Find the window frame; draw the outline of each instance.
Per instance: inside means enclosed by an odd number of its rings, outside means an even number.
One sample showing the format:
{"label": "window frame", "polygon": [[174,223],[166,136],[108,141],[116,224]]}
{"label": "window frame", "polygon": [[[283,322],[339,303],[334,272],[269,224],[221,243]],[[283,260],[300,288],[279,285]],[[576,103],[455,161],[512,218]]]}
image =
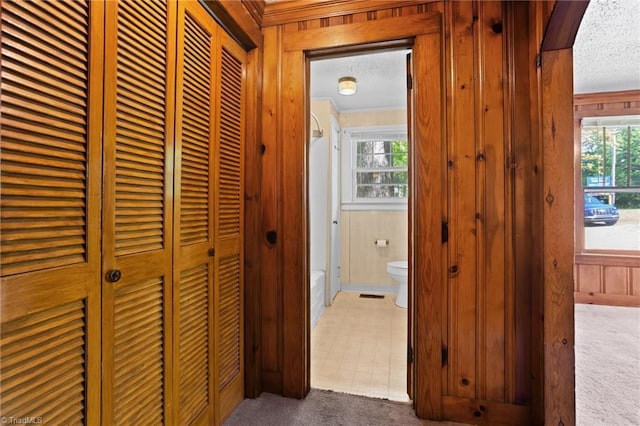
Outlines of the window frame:
{"label": "window frame", "polygon": [[407,188],[409,184],[408,172],[410,167],[398,168],[394,167],[373,169],[369,168],[358,168],[357,163],[357,146],[359,141],[374,140],[407,140],[407,153],[410,157],[410,147],[408,139],[408,133],[406,125],[400,125],[356,127],[342,129],[342,133],[341,156],[342,169],[341,204],[343,210],[408,210],[408,189],[406,198],[357,198],[357,173],[369,171],[402,171],[407,172]]}
{"label": "window frame", "polygon": [[626,92],[613,92],[611,93],[603,93],[579,95],[574,96],[574,177],[575,210],[574,215],[575,219],[574,230],[574,245],[575,261],[580,264],[584,263],[601,262],[605,264],[612,264],[625,265],[629,262],[637,262],[640,250],[585,248],[584,206],[584,189],[582,185],[582,128],[583,120],[600,119],[615,117],[640,115],[640,101],[630,101]]}

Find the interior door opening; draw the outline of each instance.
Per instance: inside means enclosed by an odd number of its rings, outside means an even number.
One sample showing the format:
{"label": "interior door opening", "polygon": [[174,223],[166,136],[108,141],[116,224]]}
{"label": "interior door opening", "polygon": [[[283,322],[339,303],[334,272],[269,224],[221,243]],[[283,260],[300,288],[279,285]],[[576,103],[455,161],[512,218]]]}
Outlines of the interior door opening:
{"label": "interior door opening", "polygon": [[[407,373],[411,307],[408,285],[410,250],[409,243],[410,109],[408,105],[407,69],[408,46],[391,50],[352,52],[349,56],[313,58],[310,65],[308,172],[310,259],[310,387],[401,401],[409,401]],[[347,81],[352,95],[340,94],[340,83]]]}

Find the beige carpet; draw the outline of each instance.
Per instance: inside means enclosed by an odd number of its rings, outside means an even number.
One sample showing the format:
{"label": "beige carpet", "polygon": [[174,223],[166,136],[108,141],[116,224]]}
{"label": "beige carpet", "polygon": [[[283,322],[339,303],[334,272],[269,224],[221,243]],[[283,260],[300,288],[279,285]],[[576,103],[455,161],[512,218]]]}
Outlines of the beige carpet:
{"label": "beige carpet", "polygon": [[576,343],[575,347],[576,367],[576,414],[578,426],[640,426],[640,308],[617,307],[576,304],[575,312]]}
{"label": "beige carpet", "polygon": [[[578,426],[640,426],[640,308],[615,307],[577,304],[575,308],[576,342],[576,412]],[[306,426],[413,425],[456,425],[449,422],[422,422],[416,418],[410,404],[313,389],[305,400],[296,400],[265,393],[258,398],[244,400],[225,423],[225,426],[287,426],[302,425]]]}

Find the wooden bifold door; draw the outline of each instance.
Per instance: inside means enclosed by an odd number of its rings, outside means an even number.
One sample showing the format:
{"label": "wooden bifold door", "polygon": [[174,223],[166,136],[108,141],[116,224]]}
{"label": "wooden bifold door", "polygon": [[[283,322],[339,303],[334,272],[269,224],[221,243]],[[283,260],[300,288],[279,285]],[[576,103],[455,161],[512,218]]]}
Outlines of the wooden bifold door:
{"label": "wooden bifold door", "polygon": [[242,298],[243,168],[246,52],[220,28],[199,2],[127,1],[114,2],[14,1],[1,3],[1,66],[0,261],[2,280],[0,288],[0,417],[39,420],[47,424],[172,424],[221,424],[243,397]]}

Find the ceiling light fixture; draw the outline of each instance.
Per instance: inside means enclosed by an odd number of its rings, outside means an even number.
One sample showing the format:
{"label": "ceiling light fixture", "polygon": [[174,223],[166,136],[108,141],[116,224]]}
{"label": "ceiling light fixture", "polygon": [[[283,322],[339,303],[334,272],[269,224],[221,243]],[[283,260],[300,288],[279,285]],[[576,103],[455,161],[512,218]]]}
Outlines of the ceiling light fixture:
{"label": "ceiling light fixture", "polygon": [[355,94],[357,89],[356,80],[354,77],[350,77],[346,76],[348,77],[343,77],[339,79],[338,90],[338,94],[347,96]]}

